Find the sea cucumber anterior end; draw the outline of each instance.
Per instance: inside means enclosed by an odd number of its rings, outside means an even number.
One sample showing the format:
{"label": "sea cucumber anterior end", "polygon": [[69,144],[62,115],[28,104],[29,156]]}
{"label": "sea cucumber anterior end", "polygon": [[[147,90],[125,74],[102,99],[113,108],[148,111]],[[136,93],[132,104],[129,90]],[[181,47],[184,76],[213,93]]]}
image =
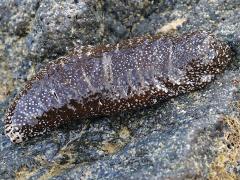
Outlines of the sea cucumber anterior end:
{"label": "sea cucumber anterior end", "polygon": [[5,127],[5,135],[8,136],[13,143],[20,143],[24,141],[25,139],[26,141],[26,138],[23,133],[20,132],[18,128],[19,127],[12,127],[14,126],[10,124],[6,124]]}

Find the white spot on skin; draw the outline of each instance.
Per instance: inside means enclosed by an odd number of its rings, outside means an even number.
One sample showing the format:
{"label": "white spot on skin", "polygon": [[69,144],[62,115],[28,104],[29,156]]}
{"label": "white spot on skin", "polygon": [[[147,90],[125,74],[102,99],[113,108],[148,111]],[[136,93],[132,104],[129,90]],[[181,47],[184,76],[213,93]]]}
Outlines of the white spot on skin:
{"label": "white spot on skin", "polygon": [[101,101],[99,100],[98,104],[101,106],[103,105]]}
{"label": "white spot on skin", "polygon": [[166,93],[168,93],[169,89],[168,91],[168,87],[167,89],[164,85],[161,85],[157,84],[156,87],[157,89],[161,91],[161,90]]}
{"label": "white spot on skin", "polygon": [[73,106],[69,104],[67,104],[67,108],[73,110],[75,113],[76,110],[77,109]]}
{"label": "white spot on skin", "polygon": [[201,78],[201,82],[211,82],[211,81],[214,77],[214,75],[203,75]]}

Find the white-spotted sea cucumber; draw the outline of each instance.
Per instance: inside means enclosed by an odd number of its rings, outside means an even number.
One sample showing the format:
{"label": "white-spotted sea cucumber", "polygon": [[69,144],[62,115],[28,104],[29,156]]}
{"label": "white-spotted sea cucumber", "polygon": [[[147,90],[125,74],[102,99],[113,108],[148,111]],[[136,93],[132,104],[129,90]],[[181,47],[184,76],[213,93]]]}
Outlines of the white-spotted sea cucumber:
{"label": "white-spotted sea cucumber", "polygon": [[231,60],[231,51],[228,45],[220,41],[208,32],[191,32],[178,37],[174,36],[147,36],[139,38],[134,38],[115,45],[105,45],[94,47],[88,47],[78,48],[70,54],[50,63],[30,80],[11,104],[6,114],[5,121],[5,134],[10,137],[12,142],[19,143],[27,139],[47,132],[57,127],[62,124],[69,123],[74,120],[82,120],[89,117],[105,116],[114,114],[123,111],[133,110],[154,104],[174,96],[201,88],[214,79],[215,75],[223,71],[227,65]]}

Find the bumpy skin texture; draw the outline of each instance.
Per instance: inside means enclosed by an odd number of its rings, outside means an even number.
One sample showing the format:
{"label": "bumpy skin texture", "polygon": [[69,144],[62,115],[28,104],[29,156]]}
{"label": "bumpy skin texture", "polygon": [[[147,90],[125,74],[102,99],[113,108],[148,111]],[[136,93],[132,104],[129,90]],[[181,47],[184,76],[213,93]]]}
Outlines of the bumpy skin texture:
{"label": "bumpy skin texture", "polygon": [[226,44],[218,40],[207,32],[191,32],[180,37],[172,36],[149,36],[127,40],[115,45],[110,45],[94,47],[84,47],[75,49],[70,55],[60,58],[49,64],[27,83],[25,87],[15,99],[9,108],[5,120],[5,134],[10,137],[12,142],[19,143],[31,137],[39,135],[49,131],[64,123],[68,123],[74,120],[82,120],[89,117],[105,116],[123,111],[136,109],[151,105],[177,95],[187,92],[202,88],[213,79],[215,75],[223,71],[231,59],[231,50]]}

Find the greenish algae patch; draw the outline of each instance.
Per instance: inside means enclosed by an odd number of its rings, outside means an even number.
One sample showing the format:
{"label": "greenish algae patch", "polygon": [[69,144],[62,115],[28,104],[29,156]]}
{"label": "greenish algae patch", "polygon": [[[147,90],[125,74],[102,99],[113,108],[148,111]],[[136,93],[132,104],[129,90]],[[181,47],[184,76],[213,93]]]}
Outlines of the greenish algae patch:
{"label": "greenish algae patch", "polygon": [[[41,165],[38,167],[45,167],[49,170],[37,179],[41,180],[45,180],[55,176],[59,175],[63,172],[75,166],[74,162],[76,161],[76,155],[73,151],[71,146],[69,146],[66,148],[61,149],[58,156],[67,156],[67,160],[63,162],[59,162],[55,161],[54,162],[50,162],[46,160],[41,156],[40,155],[35,157],[36,161]],[[30,178],[36,174],[39,170],[40,169],[36,167],[31,170],[25,166],[20,168],[19,168],[17,172],[15,173],[16,177],[17,180],[24,180]]]}
{"label": "greenish algae patch", "polygon": [[48,172],[43,175],[39,178],[41,180],[50,179],[48,178],[53,177],[59,175],[63,172],[75,166],[74,162],[75,163],[77,158],[76,153],[73,152],[74,147],[70,145],[69,147],[63,148],[59,151],[59,155],[57,156],[67,156],[67,160],[63,162],[58,162],[56,161],[50,164],[49,163],[49,168]]}
{"label": "greenish algae patch", "polygon": [[4,102],[5,101],[7,96],[10,95],[13,90],[15,85],[14,82],[13,76],[9,67],[7,63],[3,61],[4,62],[0,62],[0,70],[1,74],[0,81],[0,102]]}
{"label": "greenish algae patch", "polygon": [[163,26],[159,29],[156,31],[159,33],[167,33],[171,31],[176,31],[177,29],[177,27],[181,26],[188,20],[185,18],[179,18],[177,19],[172,21]]}
{"label": "greenish algae patch", "polygon": [[25,166],[23,167],[21,167],[16,173],[16,179],[19,180],[24,180],[29,178],[37,172],[37,169],[33,169],[32,171],[28,171],[30,170]]}
{"label": "greenish algae patch", "polygon": [[101,148],[105,153],[110,154],[114,154],[115,153],[122,147],[121,144],[117,143],[107,142],[105,142]]}
{"label": "greenish algae patch", "polygon": [[129,140],[131,137],[129,129],[127,127],[123,127],[119,130],[118,135],[119,139],[115,140],[107,141],[102,142],[102,147],[101,145],[100,149],[105,152],[103,153],[110,154],[115,154],[117,152],[129,142]]}
{"label": "greenish algae patch", "polygon": [[227,180],[235,180],[240,179],[240,176],[235,173],[236,172],[230,171],[229,172],[228,167],[236,167],[237,165],[237,161],[239,161],[240,157],[240,121],[238,118],[234,117],[228,117],[228,116],[223,118],[223,125],[227,125],[228,129],[229,130],[224,133],[224,139],[222,142],[221,140],[217,142],[216,146],[220,147],[219,148],[219,152],[217,156],[213,162],[210,165],[209,179],[212,180],[218,180],[222,179]]}
{"label": "greenish algae patch", "polygon": [[128,128],[126,127],[124,127],[120,129],[119,133],[119,137],[123,139],[128,139],[130,136],[130,132]]}

